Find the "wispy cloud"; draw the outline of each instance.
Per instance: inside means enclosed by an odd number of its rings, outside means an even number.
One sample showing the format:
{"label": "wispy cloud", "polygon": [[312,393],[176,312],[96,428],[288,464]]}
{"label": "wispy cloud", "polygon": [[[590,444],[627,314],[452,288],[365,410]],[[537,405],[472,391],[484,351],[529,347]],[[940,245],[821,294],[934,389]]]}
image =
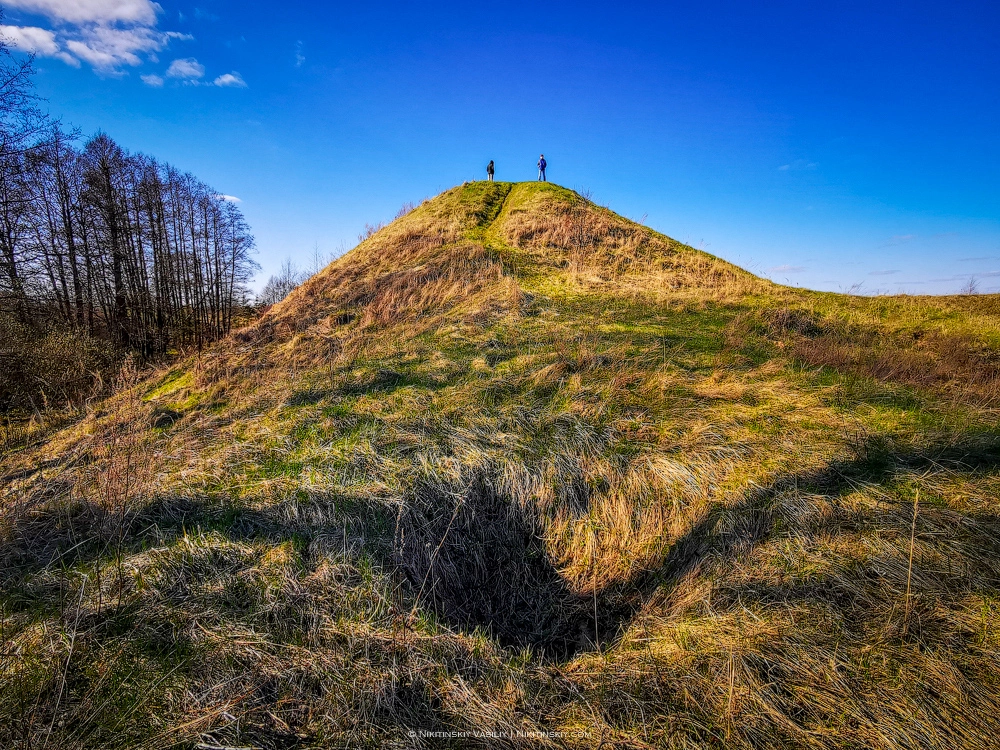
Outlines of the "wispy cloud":
{"label": "wispy cloud", "polygon": [[161,76],[153,74],[140,75],[141,80],[147,85],[154,88],[161,88],[164,84],[164,80]]}
{"label": "wispy cloud", "polygon": [[909,242],[917,238],[919,236],[915,234],[904,234],[902,235],[895,235],[889,238],[881,244],[881,247],[886,247],[895,246]]}
{"label": "wispy cloud", "polygon": [[233,196],[222,194],[218,196],[221,200],[229,202],[238,203],[242,202],[240,198]]}
{"label": "wispy cloud", "polygon": [[818,163],[809,161],[802,159],[797,159],[792,162],[777,167],[779,171],[794,171],[815,169],[818,165]]}
{"label": "wispy cloud", "polygon": [[769,268],[769,272],[796,273],[807,271],[807,267],[803,266],[798,266],[785,264]]}
{"label": "wispy cloud", "polygon": [[957,274],[946,277],[930,279],[931,282],[944,282],[967,281],[971,278],[991,278],[1000,277],[1000,271],[986,271],[967,274]]}
{"label": "wispy cloud", "polygon": [[27,25],[2,27],[2,33],[11,48],[61,60],[77,67],[85,61],[101,74],[119,74],[123,66],[138,66],[146,59],[152,59],[174,39],[190,39],[190,35],[158,30],[158,15],[162,10],[160,4],[148,0],[6,0],[6,7],[47,18],[53,25],[49,29]]}
{"label": "wispy cloud", "polygon": [[302,40],[297,40],[295,48],[295,67],[301,67],[305,63],[306,59],[304,52],[304,45]]}
{"label": "wispy cloud", "polygon": [[227,87],[246,88],[248,85],[240,74],[239,72],[234,71],[219,76],[213,81],[213,85],[220,87]]}
{"label": "wispy cloud", "polygon": [[884,276],[893,275],[901,272],[901,269],[890,269],[886,270],[873,271],[868,274],[874,276]]}
{"label": "wispy cloud", "polygon": [[[218,87],[241,88],[247,88],[248,85],[239,72],[235,71],[217,76],[210,82],[201,80],[205,74],[205,67],[196,58],[181,58],[173,61],[166,71],[165,76],[178,81],[186,85],[210,85]],[[147,81],[147,76],[142,77],[147,84],[156,86],[163,84],[163,79],[158,76],[148,76],[152,79],[159,79],[159,84],[154,81]]]}
{"label": "wispy cloud", "polygon": [[173,61],[168,68],[166,72],[166,77],[184,80],[196,80],[202,78],[205,73],[205,67],[194,58],[181,58]]}
{"label": "wispy cloud", "polygon": [[998,260],[998,256],[979,256],[977,257],[971,257],[961,258],[956,261],[958,262],[976,262],[993,261]]}

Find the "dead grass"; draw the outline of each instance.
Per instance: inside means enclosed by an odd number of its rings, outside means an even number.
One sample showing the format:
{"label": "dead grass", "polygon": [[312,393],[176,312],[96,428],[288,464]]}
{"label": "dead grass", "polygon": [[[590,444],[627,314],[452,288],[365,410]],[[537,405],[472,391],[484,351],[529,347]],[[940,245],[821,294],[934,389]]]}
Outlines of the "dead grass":
{"label": "dead grass", "polygon": [[597,289],[613,284],[618,295],[627,290],[633,294],[652,295],[659,299],[685,291],[698,290],[702,297],[730,298],[764,290],[768,286],[741,269],[618,216],[610,211],[568,191],[537,192],[525,186],[516,186],[497,222],[496,230],[506,243],[530,251],[538,261],[564,269],[574,283]]}
{"label": "dead grass", "polygon": [[[311,280],[260,320],[196,357],[124,387],[80,422],[0,460],[0,745],[19,748],[230,747],[450,747],[984,748],[1000,733],[1000,508],[1000,457],[992,399],[998,326],[994,300],[855,299],[782,290],[551,186],[473,183],[417,206]],[[479,732],[449,739],[420,732]]]}
{"label": "dead grass", "polygon": [[809,367],[829,368],[838,372],[934,392],[942,396],[988,408],[995,407],[1000,396],[1000,359],[995,348],[972,334],[953,332],[928,322],[899,326],[899,322],[870,323],[854,315],[830,317],[802,308],[779,307],[745,313],[732,321],[726,332],[727,344],[735,350],[757,339],[778,347]]}

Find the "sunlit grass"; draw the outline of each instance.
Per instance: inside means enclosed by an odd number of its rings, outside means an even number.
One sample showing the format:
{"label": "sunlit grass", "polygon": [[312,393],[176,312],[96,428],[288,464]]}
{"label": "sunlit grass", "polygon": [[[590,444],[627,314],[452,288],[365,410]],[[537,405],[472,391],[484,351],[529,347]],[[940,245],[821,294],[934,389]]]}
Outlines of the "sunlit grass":
{"label": "sunlit grass", "polygon": [[610,213],[555,185],[471,183],[422,204],[337,261],[258,322],[202,354],[127,388],[80,423],[3,459],[0,739],[27,747],[167,747],[195,743],[254,747],[380,746],[405,743],[409,729],[577,732],[559,741],[573,747],[978,747],[1000,733],[998,548],[997,302],[991,298],[857,298],[784,289]]}

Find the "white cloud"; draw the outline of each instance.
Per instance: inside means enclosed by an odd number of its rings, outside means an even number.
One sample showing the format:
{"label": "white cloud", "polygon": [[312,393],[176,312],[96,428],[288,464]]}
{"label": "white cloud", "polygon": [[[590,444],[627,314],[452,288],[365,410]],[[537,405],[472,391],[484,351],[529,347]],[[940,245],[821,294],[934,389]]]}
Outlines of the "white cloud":
{"label": "white cloud", "polygon": [[868,274],[870,275],[875,276],[883,276],[892,275],[902,272],[898,269],[890,269],[886,270],[873,271]]}
{"label": "white cloud", "polygon": [[213,85],[221,87],[234,87],[247,88],[247,84],[239,73],[235,71],[221,75],[214,80]]}
{"label": "white cloud", "polygon": [[77,39],[70,39],[65,42],[67,50],[95,67],[104,71],[114,70],[122,65],[137,66],[142,63],[141,54],[148,56],[163,48],[170,37],[150,28],[141,27],[129,28],[121,28],[105,26],[96,26],[81,30]]}
{"label": "white cloud", "polygon": [[236,203],[242,203],[241,199],[237,197],[228,195],[221,194],[217,197],[224,201]]}
{"label": "white cloud", "polygon": [[810,162],[803,159],[798,159],[790,163],[779,166],[778,171],[785,171],[815,169],[819,164],[815,162]]}
{"label": "white cloud", "polygon": [[80,61],[62,50],[53,32],[49,30],[36,27],[24,27],[0,25],[0,36],[7,45],[14,49],[35,54],[39,56],[57,58],[75,67],[80,67]]}
{"label": "white cloud", "polygon": [[5,0],[5,6],[46,16],[54,21],[72,24],[106,24],[121,23],[151,26],[156,24],[157,14],[163,10],[159,4],[148,0]]}
{"label": "white cloud", "polygon": [[198,79],[204,76],[205,72],[205,67],[194,58],[181,58],[173,61],[166,71],[166,76],[171,78],[186,79]]}
{"label": "white cloud", "polygon": [[770,268],[769,271],[773,272],[796,273],[802,272],[807,270],[808,267],[791,265],[785,264],[786,265],[781,265]]}
{"label": "white cloud", "polygon": [[[174,40],[191,40],[191,35],[170,31],[162,31],[156,26],[164,8],[152,0],[4,0],[5,7],[49,18],[52,28],[37,26],[0,25],[0,37],[10,48],[60,60],[76,67],[86,61],[101,75],[121,75],[124,67],[137,67],[146,62],[158,63],[160,54]],[[165,73],[139,76],[146,85],[159,88],[164,85],[166,79],[177,79],[186,84],[196,84],[206,75],[205,67],[194,58],[180,58],[173,61]],[[246,82],[237,71],[218,76],[212,83],[220,87],[247,87]],[[196,8],[196,17],[208,18],[209,14]]]}
{"label": "white cloud", "polygon": [[298,40],[296,44],[295,51],[295,67],[301,67],[305,63],[306,59],[304,52],[304,45],[302,41]]}
{"label": "white cloud", "polygon": [[37,27],[22,27],[2,25],[0,31],[8,45],[21,51],[32,52],[45,56],[53,56],[58,53],[60,49],[53,32]]}
{"label": "white cloud", "polygon": [[157,29],[158,14],[162,12],[160,5],[150,0],[7,0],[5,6],[48,17],[52,22],[52,29],[29,26],[7,26],[3,29],[11,47],[47,57],[54,57],[79,68],[80,60],[89,63],[101,74],[117,74],[123,66],[138,66],[145,60],[155,61],[158,52],[166,48],[172,39],[192,39],[189,35]]}
{"label": "white cloud", "polygon": [[94,67],[106,71],[113,71],[116,67],[118,60],[114,55],[106,51],[93,48],[86,43],[75,40],[71,40],[66,43],[66,48],[78,58],[90,64]]}

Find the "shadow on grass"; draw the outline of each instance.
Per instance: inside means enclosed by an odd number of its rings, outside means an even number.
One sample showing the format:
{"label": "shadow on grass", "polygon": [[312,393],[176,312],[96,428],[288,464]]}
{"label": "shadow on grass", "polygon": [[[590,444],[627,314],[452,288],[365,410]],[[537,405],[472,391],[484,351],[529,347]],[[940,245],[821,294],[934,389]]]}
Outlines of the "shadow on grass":
{"label": "shadow on grass", "polygon": [[[116,539],[123,538],[126,555],[163,542],[163,536],[194,530],[215,531],[233,540],[293,541],[307,567],[311,541],[352,538],[386,569],[397,569],[406,581],[411,599],[452,627],[464,630],[482,629],[509,648],[531,647],[542,660],[561,660],[614,639],[657,592],[667,591],[705,559],[723,560],[745,555],[774,532],[777,500],[791,489],[837,498],[864,483],[888,482],[895,474],[945,467],[961,471],[985,471],[1000,468],[1000,438],[982,439],[978,444],[944,445],[919,453],[896,448],[878,435],[859,446],[854,460],[831,464],[818,471],[785,475],[747,494],[735,507],[713,507],[672,544],[660,565],[629,580],[613,583],[589,597],[571,591],[548,557],[535,512],[498,493],[489,477],[481,475],[464,488],[413,487],[396,520],[388,504],[333,497],[253,508],[232,506],[223,499],[158,498],[121,521],[90,502],[46,503],[8,522],[0,541],[0,582],[8,610],[37,608],[59,593],[32,578],[41,571],[110,559]],[[1000,545],[989,535],[1000,534],[1000,518],[972,517],[949,509],[951,533],[1000,554]],[[885,519],[861,518],[839,522],[858,525],[886,523]],[[775,589],[764,597],[807,596]]]}
{"label": "shadow on grass", "polygon": [[505,645],[518,648],[531,647],[545,655],[565,657],[588,645],[594,636],[593,606],[570,590],[549,559],[540,532],[529,511],[497,493],[489,483],[480,477],[460,494],[429,486],[418,486],[400,516],[394,547],[394,561],[403,570],[420,604],[451,625],[467,630],[481,628]]}
{"label": "shadow on grass", "polygon": [[[572,592],[549,560],[534,511],[497,492],[490,476],[482,475],[463,487],[413,486],[397,516],[389,503],[336,497],[290,499],[266,507],[235,507],[223,498],[158,498],[129,517],[125,552],[135,552],[194,530],[217,532],[223,539],[293,543],[306,570],[320,564],[312,550],[361,550],[386,571],[397,571],[403,607],[417,606],[456,630],[485,632],[505,647],[531,649],[536,661],[558,663],[614,640],[652,600],[667,597],[702,563],[722,564],[747,554],[778,531],[782,500],[795,491],[821,495],[832,503],[864,483],[888,483],[932,469],[987,472],[1000,468],[1000,439],[941,447],[917,454],[876,438],[859,446],[854,460],[829,465],[821,471],[785,475],[745,496],[735,507],[713,508],[673,544],[657,568],[584,597]],[[117,534],[114,519],[93,505],[43,505],[5,529],[0,541],[0,592],[6,615],[19,611],[51,616],[64,604],[58,576],[36,575],[44,570],[108,560]],[[945,611],[934,607],[925,583],[906,628],[897,612],[891,630],[883,629],[895,596],[871,566],[851,572],[847,583],[833,576],[791,581],[723,581],[714,589],[712,604],[716,611],[740,610],[750,601],[762,606],[825,603],[844,613],[846,631],[862,633],[874,623],[891,638],[910,638],[931,646],[974,648],[977,634],[940,619]],[[199,661],[188,631],[178,631],[171,618],[141,610],[137,602],[118,607],[109,603],[103,613],[88,612],[75,624],[92,650],[130,641],[135,654],[121,660],[122,677],[150,660],[180,674]],[[305,746],[307,740],[271,721],[288,685],[249,675],[239,725],[218,728],[202,736],[207,745],[282,748]],[[1000,516],[972,514],[930,504],[922,506],[918,532],[946,542],[965,566],[989,556],[1000,558]],[[386,725],[453,728],[434,691],[415,675],[381,700],[370,720]],[[826,537],[870,529],[909,534],[908,503],[889,494],[884,511],[846,508],[833,519],[817,518],[803,533]],[[226,618],[247,619],[278,642],[299,643],[311,625],[292,600],[264,612],[241,609],[242,600],[219,610]],[[67,695],[87,695],[90,678],[78,656],[68,672]],[[957,583],[960,590],[998,597],[1000,588],[986,573]],[[26,687],[25,700],[53,705],[55,681],[47,687]],[[788,712],[802,708],[786,695]],[[94,727],[116,722],[93,719]],[[202,567],[187,571],[196,580]],[[899,558],[886,561],[900,570]],[[170,591],[159,591],[169,604]],[[773,681],[777,672],[760,675]],[[989,715],[985,702],[979,715]],[[928,694],[927,701],[945,700]]]}
{"label": "shadow on grass", "polygon": [[[859,446],[854,460],[832,464],[818,471],[785,475],[747,495],[736,507],[714,507],[672,544],[661,565],[629,580],[616,582],[597,592],[596,597],[580,596],[569,589],[548,558],[536,519],[518,503],[498,495],[489,481],[480,477],[462,493],[448,493],[436,488],[417,488],[401,515],[394,550],[396,564],[403,570],[422,605],[459,629],[482,628],[506,646],[531,647],[540,658],[562,660],[615,638],[658,591],[668,590],[708,557],[720,561],[747,555],[774,532],[777,500],[792,489],[834,498],[853,491],[861,483],[886,482],[899,473],[946,467],[961,470],[991,470],[1000,466],[1000,441],[970,447],[942,446],[930,452],[893,451],[887,441],[876,437]],[[989,536],[1000,531],[1000,520],[993,516],[972,518],[952,511],[952,532],[985,549],[1000,548]],[[855,519],[855,524],[885,524],[885,519]],[[909,517],[900,501],[900,526]]]}
{"label": "shadow on grass", "polygon": [[[894,449],[886,438],[875,435],[859,443],[854,459],[832,463],[816,471],[783,475],[746,496],[733,508],[713,507],[671,546],[662,566],[618,587],[633,615],[657,590],[669,589],[707,558],[720,562],[745,556],[775,533],[779,499],[791,492],[819,495],[834,502],[866,484],[882,485],[902,475],[916,476],[927,471],[945,469],[958,472],[985,472],[1000,469],[1000,439],[991,437],[977,444],[942,444],[920,452]],[[1000,557],[1000,516],[993,514],[967,514],[948,508],[920,507],[918,530],[926,525],[936,527],[935,535],[949,536],[955,545]],[[876,516],[870,511],[843,511],[809,529],[809,535],[831,537],[848,531],[897,529],[909,536],[912,499],[901,499],[896,503],[887,494],[883,499],[891,513]],[[824,599],[850,607],[853,593],[840,588],[835,581],[819,581],[804,585],[764,586],[756,590],[721,587],[725,593],[713,599],[713,607],[724,609],[730,597],[732,602]],[[1000,584],[986,593],[992,596],[1000,595]]]}

